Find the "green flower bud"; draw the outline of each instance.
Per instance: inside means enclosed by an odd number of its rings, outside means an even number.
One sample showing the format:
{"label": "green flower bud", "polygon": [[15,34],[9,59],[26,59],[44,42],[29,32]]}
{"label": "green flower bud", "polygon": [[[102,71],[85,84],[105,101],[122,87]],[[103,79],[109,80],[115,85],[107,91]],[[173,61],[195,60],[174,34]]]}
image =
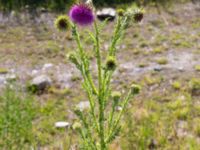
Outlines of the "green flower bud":
{"label": "green flower bud", "polygon": [[123,10],[125,9],[119,9],[117,10],[118,16],[124,16],[125,11]]}
{"label": "green flower bud", "polygon": [[81,129],[82,126],[80,122],[75,122],[72,126],[73,131],[74,130],[78,130]]}
{"label": "green flower bud", "polygon": [[63,15],[59,16],[55,21],[55,27],[60,31],[66,31],[70,28],[70,24],[69,19],[67,16]]}
{"label": "green flower bud", "polygon": [[135,22],[141,22],[141,21],[143,18],[144,14],[144,10],[142,9],[138,9],[136,10],[135,10],[134,14],[134,18]]}
{"label": "green flower bud", "polygon": [[121,93],[117,91],[114,91],[111,95],[111,96],[116,104],[118,104],[119,100],[121,96]]}
{"label": "green flower bud", "polygon": [[117,65],[116,60],[114,57],[110,56],[109,56],[106,61],[106,69],[110,71],[114,71],[115,70]]}
{"label": "green flower bud", "polygon": [[141,90],[141,86],[134,84],[132,84],[131,89],[132,94],[134,95],[139,94],[140,90]]}

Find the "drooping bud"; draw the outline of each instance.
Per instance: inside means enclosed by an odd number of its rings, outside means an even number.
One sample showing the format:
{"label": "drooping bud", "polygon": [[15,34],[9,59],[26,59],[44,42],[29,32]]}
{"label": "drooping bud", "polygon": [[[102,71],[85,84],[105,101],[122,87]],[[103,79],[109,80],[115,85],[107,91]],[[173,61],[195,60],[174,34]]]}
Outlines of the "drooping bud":
{"label": "drooping bud", "polygon": [[121,96],[121,93],[117,91],[114,91],[111,95],[111,96],[113,99],[115,104],[118,104],[119,100]]}
{"label": "drooping bud", "polygon": [[110,71],[114,71],[117,65],[116,60],[113,56],[109,56],[106,61],[106,69]]}
{"label": "drooping bud", "polygon": [[66,31],[70,28],[70,24],[69,19],[67,16],[63,15],[59,16],[58,17],[55,21],[54,23],[56,28],[60,31]]}
{"label": "drooping bud", "polygon": [[144,14],[144,10],[142,9],[136,9],[134,12],[134,18],[135,22],[141,22],[141,21],[143,18]]}
{"label": "drooping bud", "polygon": [[136,84],[132,84],[131,87],[131,91],[133,95],[139,94],[140,90],[141,90],[141,86],[140,86]]}

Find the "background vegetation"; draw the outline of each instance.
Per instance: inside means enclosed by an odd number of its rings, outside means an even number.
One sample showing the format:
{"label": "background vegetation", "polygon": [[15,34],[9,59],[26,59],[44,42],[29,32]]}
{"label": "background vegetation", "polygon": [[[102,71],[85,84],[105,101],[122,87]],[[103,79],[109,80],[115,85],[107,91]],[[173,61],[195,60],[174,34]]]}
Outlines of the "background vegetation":
{"label": "background vegetation", "polygon": [[[72,4],[78,1],[79,0],[39,0],[35,1],[31,0],[0,0],[0,9],[5,11],[14,10],[23,10],[23,8],[27,8],[27,6],[33,9],[38,7],[42,7],[46,8],[50,10],[62,11],[70,7],[71,5]],[[145,5],[150,3],[157,4],[163,4],[161,5],[171,4],[171,2],[175,2],[176,1],[170,0],[95,0],[93,1],[95,5],[95,6],[102,7],[100,6],[110,5],[123,4],[135,2],[139,4],[140,5]],[[176,2],[182,2],[187,0],[177,0]]]}

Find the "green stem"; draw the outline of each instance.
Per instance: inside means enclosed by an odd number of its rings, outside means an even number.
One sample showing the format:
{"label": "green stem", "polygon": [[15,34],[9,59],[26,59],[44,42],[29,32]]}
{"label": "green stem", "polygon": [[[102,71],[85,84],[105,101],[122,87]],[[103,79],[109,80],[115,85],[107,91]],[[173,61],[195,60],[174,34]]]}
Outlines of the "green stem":
{"label": "green stem", "polygon": [[131,90],[130,90],[127,96],[124,101],[121,112],[119,114],[112,127],[109,132],[109,134],[106,140],[106,142],[109,142],[111,137],[112,137],[113,132],[115,131],[118,125],[123,113],[124,113],[126,107],[132,94]]}
{"label": "green stem", "polygon": [[99,133],[99,128],[95,114],[95,105],[94,100],[92,96],[92,94],[88,88],[89,87],[86,87],[89,100],[90,104],[90,107],[91,111],[90,109],[93,118],[94,120],[95,127],[98,133]]}
{"label": "green stem", "polygon": [[119,32],[121,28],[121,18],[118,18],[116,27],[115,28],[114,35],[112,40],[111,45],[109,49],[109,54],[110,56],[114,56],[115,51],[115,47],[117,42],[119,38]]}
{"label": "green stem", "polygon": [[102,71],[101,56],[100,49],[99,36],[99,32],[96,21],[94,24],[95,28],[96,35],[95,40],[96,38],[96,54],[98,70],[98,74],[99,90],[98,98],[99,102],[99,122],[100,132],[99,134],[100,138],[100,142],[101,150],[105,150],[106,149],[106,145],[104,137],[104,102],[102,88]]}
{"label": "green stem", "polygon": [[81,58],[82,61],[84,66],[83,68],[88,70],[83,70],[85,71],[81,74],[86,77],[84,78],[88,80],[91,86],[94,93],[95,94],[97,95],[98,93],[94,84],[92,80],[92,78],[90,74],[88,66],[85,59],[86,59],[86,57],[82,46],[80,41],[80,37],[78,33],[75,24],[73,27],[73,33],[78,46],[79,51]]}
{"label": "green stem", "polygon": [[115,110],[116,105],[114,104],[116,103],[113,103],[112,108],[112,110],[109,117],[108,127],[108,131],[110,131],[111,126],[113,122],[113,118]]}
{"label": "green stem", "polygon": [[112,39],[111,45],[109,49],[109,55],[111,56],[115,56],[116,50],[116,46],[121,37],[122,37],[123,33],[124,30],[126,25],[127,25],[127,19],[129,18],[125,17],[119,17],[117,21],[117,24],[115,28],[114,35]]}

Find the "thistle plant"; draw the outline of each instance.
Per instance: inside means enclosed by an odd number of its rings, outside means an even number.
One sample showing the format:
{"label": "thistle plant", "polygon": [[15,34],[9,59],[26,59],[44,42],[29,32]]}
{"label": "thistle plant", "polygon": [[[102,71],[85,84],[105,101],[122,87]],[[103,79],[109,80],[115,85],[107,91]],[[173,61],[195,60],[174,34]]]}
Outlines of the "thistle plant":
{"label": "thistle plant", "polygon": [[[56,27],[62,31],[66,31],[62,28],[66,26],[66,30],[69,30],[69,24],[72,31],[73,38],[74,38],[77,44],[77,49],[75,52],[68,55],[69,60],[72,62],[81,73],[83,80],[82,86],[87,95],[90,105],[89,111],[84,111],[77,108],[74,109],[75,114],[77,115],[81,122],[73,126],[80,134],[81,138],[80,149],[89,150],[107,150],[108,147],[119,134],[121,128],[120,123],[123,114],[127,107],[128,103],[133,97],[139,93],[140,89],[140,85],[132,85],[124,97],[121,92],[117,91],[112,91],[111,85],[111,81],[113,74],[117,67],[117,63],[116,54],[117,51],[116,46],[119,42],[128,26],[132,25],[133,21],[134,22],[142,21],[143,13],[140,9],[136,11],[131,9],[125,10],[120,9],[111,41],[107,54],[108,55],[104,61],[102,55],[102,49],[100,43],[100,35],[102,24],[106,24],[106,21],[102,23],[98,24],[94,13],[94,9],[90,1],[86,3],[76,4],[70,9],[69,16],[62,16],[57,18],[55,22]],[[82,26],[86,28],[88,26],[94,26],[94,33],[89,31],[88,32],[88,36],[93,40],[96,61],[98,78],[97,83],[94,81],[93,76],[91,71],[90,60],[87,53],[84,49],[80,36],[78,29],[78,26]],[[119,106],[121,106],[120,110],[115,109]]]}

